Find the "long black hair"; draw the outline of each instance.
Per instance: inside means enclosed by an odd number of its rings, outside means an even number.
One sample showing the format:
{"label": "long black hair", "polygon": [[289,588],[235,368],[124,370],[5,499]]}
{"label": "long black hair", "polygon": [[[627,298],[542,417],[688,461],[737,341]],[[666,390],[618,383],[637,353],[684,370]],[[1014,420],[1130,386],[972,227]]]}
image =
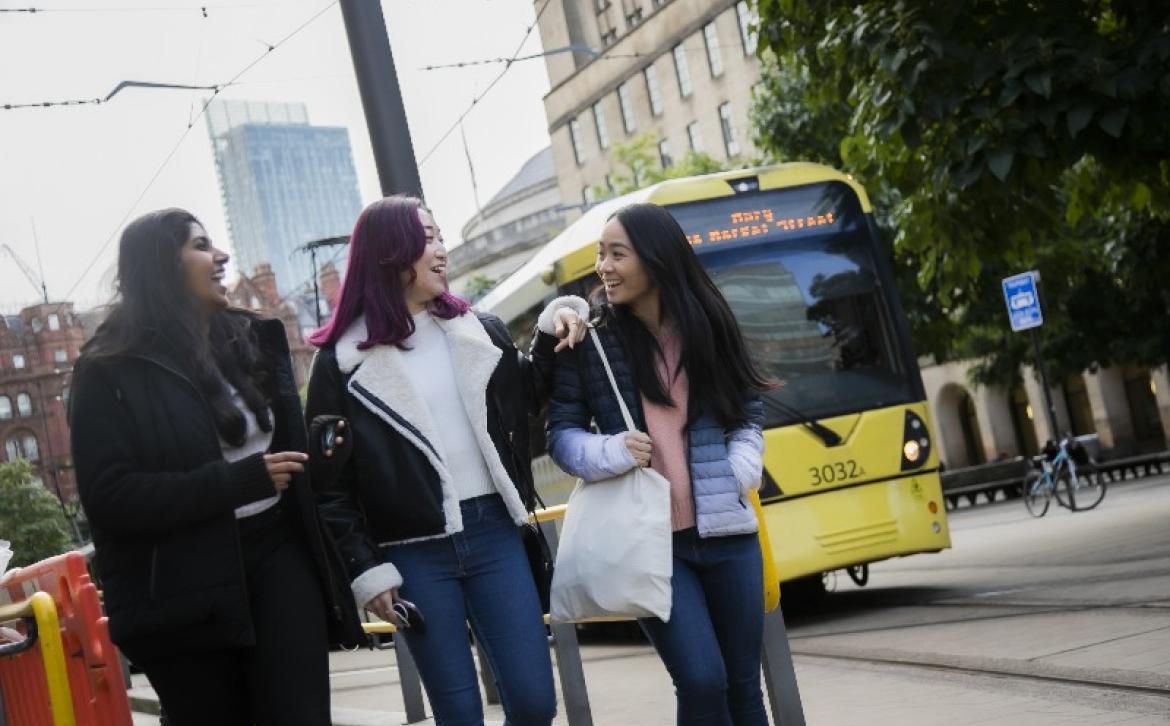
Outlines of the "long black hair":
{"label": "long black hair", "polygon": [[246,418],[234,403],[227,383],[235,387],[265,433],[273,429],[266,390],[269,378],[262,351],[253,330],[254,314],[238,309],[221,310],[211,315],[209,329],[189,291],[180,253],[198,219],[187,211],[171,208],[145,214],[127,225],[120,239],[115,298],[104,321],[84,348],[83,354],[97,358],[162,350],[186,371],[210,405],[216,429],[223,440],[235,446],[243,445],[246,434]]}
{"label": "long black hair", "polygon": [[[612,215],[623,227],[646,274],[659,293],[662,322],[674,327],[679,337],[680,367],[686,371],[689,383],[689,413],[692,418],[702,411],[710,412],[727,430],[746,424],[745,401],[751,395],[775,387],[776,383],[762,375],[747,351],[740,329],[726,300],[701,265],[682,228],[669,212],[657,204],[639,203],[624,207]],[[673,405],[667,386],[659,377],[655,363],[662,353],[656,338],[627,306],[606,304],[603,288],[598,288],[593,295],[595,305],[602,303],[602,322],[614,324],[631,360],[635,381],[640,393],[651,401],[664,405]]]}

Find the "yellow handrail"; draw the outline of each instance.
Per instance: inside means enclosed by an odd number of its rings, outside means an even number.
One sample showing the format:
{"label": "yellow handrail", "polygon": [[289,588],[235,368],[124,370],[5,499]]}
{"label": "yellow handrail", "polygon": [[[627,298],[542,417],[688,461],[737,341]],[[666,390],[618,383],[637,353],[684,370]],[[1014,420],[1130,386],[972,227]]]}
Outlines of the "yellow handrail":
{"label": "yellow handrail", "polygon": [[43,666],[54,726],[75,726],[71,687],[69,682],[56,607],[52,597],[44,592],[37,592],[24,601],[0,606],[0,622],[33,616],[36,623],[37,635],[40,645]]}

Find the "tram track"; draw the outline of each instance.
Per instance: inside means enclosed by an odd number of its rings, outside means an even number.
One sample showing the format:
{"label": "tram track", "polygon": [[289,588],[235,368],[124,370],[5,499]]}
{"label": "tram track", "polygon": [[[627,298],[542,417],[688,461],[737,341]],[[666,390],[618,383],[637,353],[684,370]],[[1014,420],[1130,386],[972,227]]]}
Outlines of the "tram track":
{"label": "tram track", "polygon": [[793,645],[792,652],[795,657],[911,669],[923,669],[960,675],[1042,682],[1170,699],[1170,678],[1141,672],[1111,671],[1106,677],[1099,671],[1026,661],[894,651],[880,653],[861,650],[810,648]]}

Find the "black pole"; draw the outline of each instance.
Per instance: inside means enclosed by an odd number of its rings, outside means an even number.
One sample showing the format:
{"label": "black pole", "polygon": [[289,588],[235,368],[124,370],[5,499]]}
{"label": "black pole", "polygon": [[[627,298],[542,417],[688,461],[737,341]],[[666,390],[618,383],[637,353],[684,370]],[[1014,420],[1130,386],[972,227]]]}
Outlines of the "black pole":
{"label": "black pole", "polygon": [[315,308],[315,317],[318,329],[321,327],[321,318],[318,277],[319,273],[317,268],[316,257],[315,253],[316,247],[310,247],[311,263],[313,272],[312,276]]}
{"label": "black pole", "polygon": [[1060,441],[1061,435],[1057,426],[1055,405],[1052,396],[1046,369],[1041,351],[1037,329],[1032,327],[1030,334],[1034,349],[1036,368],[1039,374],[1044,396],[1051,437],[1053,441]]}
{"label": "black pole", "polygon": [[407,193],[422,198],[422,189],[391,50],[380,0],[340,0],[340,4],[380,181],[382,194]]}

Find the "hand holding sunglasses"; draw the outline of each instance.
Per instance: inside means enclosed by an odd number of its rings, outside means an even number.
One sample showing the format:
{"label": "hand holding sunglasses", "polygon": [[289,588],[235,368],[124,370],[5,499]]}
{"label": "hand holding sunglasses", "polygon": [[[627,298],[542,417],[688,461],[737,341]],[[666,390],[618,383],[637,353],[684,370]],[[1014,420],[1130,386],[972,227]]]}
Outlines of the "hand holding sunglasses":
{"label": "hand holding sunglasses", "polygon": [[396,588],[382,593],[370,601],[366,607],[383,620],[394,624],[399,628],[405,630],[409,629],[413,633],[421,635],[425,632],[425,620],[421,612],[415,604],[399,597]]}

